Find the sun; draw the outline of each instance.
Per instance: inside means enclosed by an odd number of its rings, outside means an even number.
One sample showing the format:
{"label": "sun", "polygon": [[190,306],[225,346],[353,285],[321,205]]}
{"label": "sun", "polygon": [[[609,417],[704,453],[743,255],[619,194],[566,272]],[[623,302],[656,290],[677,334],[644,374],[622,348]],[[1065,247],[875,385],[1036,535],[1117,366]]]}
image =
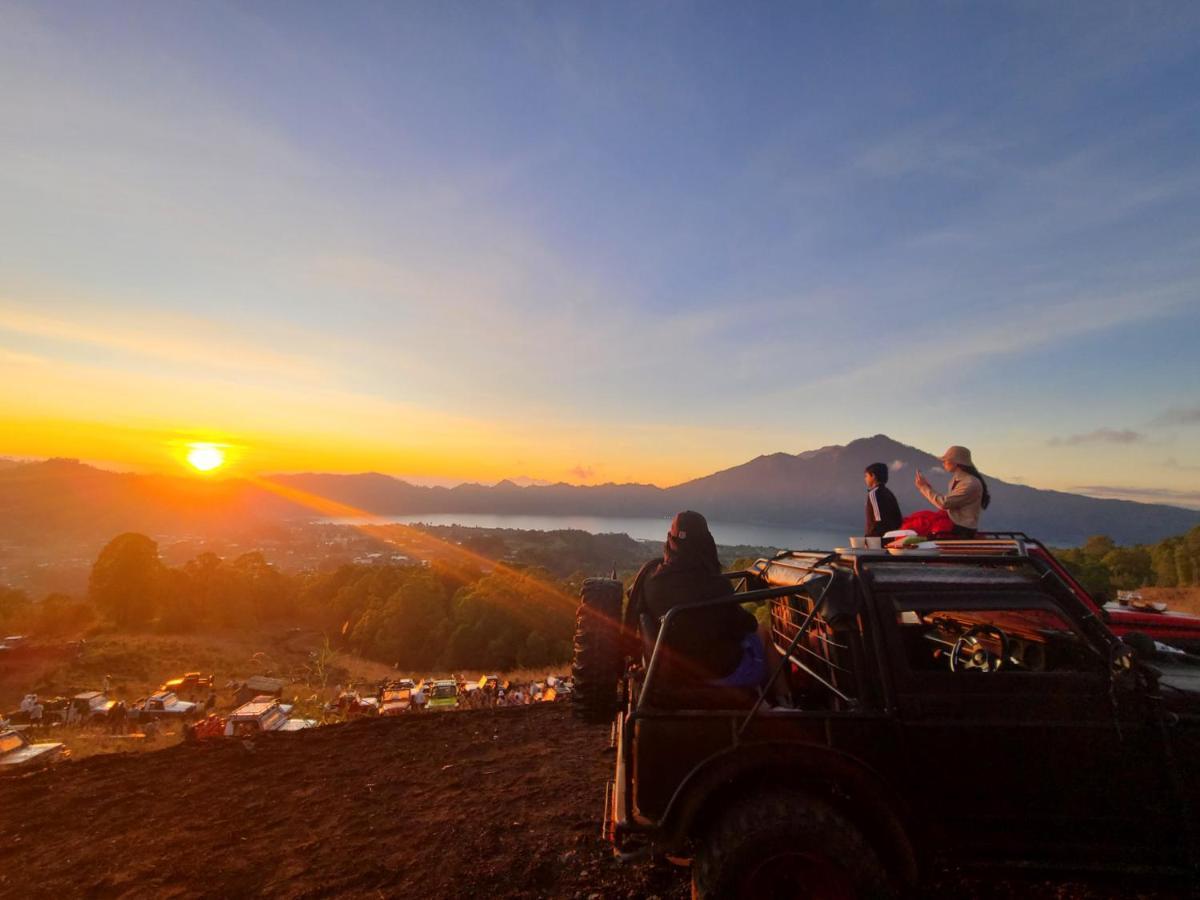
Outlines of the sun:
{"label": "sun", "polygon": [[194,443],[189,445],[186,459],[191,466],[200,472],[211,472],[225,463],[225,452],[220,446],[210,443]]}

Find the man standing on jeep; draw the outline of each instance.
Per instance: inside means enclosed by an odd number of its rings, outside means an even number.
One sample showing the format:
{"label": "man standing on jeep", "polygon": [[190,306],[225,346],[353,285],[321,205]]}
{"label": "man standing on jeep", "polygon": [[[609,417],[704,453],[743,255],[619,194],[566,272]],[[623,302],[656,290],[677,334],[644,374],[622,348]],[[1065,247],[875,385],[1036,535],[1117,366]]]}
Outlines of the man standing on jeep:
{"label": "man standing on jeep", "polygon": [[899,529],[903,518],[897,499],[886,485],[889,477],[888,466],[880,461],[868,465],[865,469],[864,480],[867,487],[866,520],[865,537],[882,537],[888,532]]}

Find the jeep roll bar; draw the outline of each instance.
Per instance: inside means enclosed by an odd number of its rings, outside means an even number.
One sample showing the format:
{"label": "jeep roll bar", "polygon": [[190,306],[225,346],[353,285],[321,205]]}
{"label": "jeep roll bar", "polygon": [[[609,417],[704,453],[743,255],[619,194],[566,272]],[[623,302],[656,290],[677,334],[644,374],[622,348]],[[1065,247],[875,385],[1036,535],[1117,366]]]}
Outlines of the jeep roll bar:
{"label": "jeep roll bar", "polygon": [[[649,707],[647,696],[658,672],[664,652],[665,636],[679,616],[732,603],[757,603],[800,593],[801,585],[787,585],[779,587],[737,592],[715,598],[670,609],[662,620],[634,713],[640,713]],[[736,733],[739,738],[751,720],[757,715],[766,697],[766,693],[778,678],[784,667],[790,661],[790,654],[810,627],[836,573],[828,564],[837,558],[837,553],[827,553],[810,564],[798,567],[804,571],[828,576],[829,580],[814,606],[798,629],[788,649],[770,677],[766,685],[759,689],[759,694],[750,712]],[[794,661],[819,683],[847,701],[851,699],[802,662]],[[723,573],[724,577],[750,578],[759,575],[754,570],[746,570],[738,572]]]}
{"label": "jeep roll bar", "polygon": [[646,704],[646,695],[661,665],[661,660],[666,651],[663,650],[665,635],[680,616],[691,614],[697,611],[727,605],[733,603],[752,603],[795,594],[798,590],[795,585],[742,592],[735,592],[716,598],[671,608],[662,619],[658,634],[638,699],[637,710],[641,711]]}

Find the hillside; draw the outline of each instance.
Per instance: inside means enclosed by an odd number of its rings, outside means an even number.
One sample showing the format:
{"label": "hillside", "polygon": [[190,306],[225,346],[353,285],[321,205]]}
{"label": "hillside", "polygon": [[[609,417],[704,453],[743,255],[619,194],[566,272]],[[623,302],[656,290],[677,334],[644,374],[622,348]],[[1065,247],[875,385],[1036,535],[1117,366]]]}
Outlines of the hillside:
{"label": "hillside", "polygon": [[[607,726],[584,726],[573,719],[563,703],[536,706],[367,720],[254,740],[181,745],[153,753],[97,756],[3,783],[0,816],[0,895],[32,898],[73,896],[192,897],[210,896],[464,898],[687,898],[687,870],[667,865],[619,863],[599,837],[605,781],[613,774]],[[928,885],[929,895],[1070,900],[1122,900],[1160,896],[1143,879],[1137,889],[952,877]]]}
{"label": "hillside", "polygon": [[[934,455],[880,435],[797,454],[777,453],[756,458],[741,465],[668,488],[640,484],[581,486],[564,484],[519,486],[507,480],[494,486],[421,487],[381,474],[299,474],[257,479],[207,479],[110,473],[64,459],[0,469],[0,539],[61,541],[70,538],[105,538],[124,530],[179,534],[225,534],[265,527],[284,520],[360,513],[384,516],[432,513],[468,513],[668,517],[682,508],[696,508],[718,521],[855,531],[861,527],[863,501],[862,470],[867,463],[884,460],[894,468],[892,486],[906,512],[927,507],[912,485],[912,471],[920,466],[937,486],[947,482]],[[994,500],[985,520],[988,528],[1028,531],[1054,543],[1075,544],[1093,534],[1106,533],[1122,544],[1153,542],[1200,524],[1200,510],[1088,497],[988,479]]]}

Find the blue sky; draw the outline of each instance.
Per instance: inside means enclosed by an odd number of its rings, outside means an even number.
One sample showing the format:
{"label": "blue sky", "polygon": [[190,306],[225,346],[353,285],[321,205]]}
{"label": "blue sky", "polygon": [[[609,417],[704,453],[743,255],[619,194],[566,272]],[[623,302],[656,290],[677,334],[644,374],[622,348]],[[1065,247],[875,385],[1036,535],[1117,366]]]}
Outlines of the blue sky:
{"label": "blue sky", "polygon": [[1200,7],[1190,4],[599,4],[0,3],[0,377],[15,390],[0,405],[14,454],[59,453],[74,435],[80,456],[153,468],[152,445],[173,435],[228,435],[258,468],[375,468],[428,479],[681,480],[776,450],[798,451],[880,432],[936,452],[951,442],[972,446],[984,472],[1033,484],[1200,504],[1200,362]]}

